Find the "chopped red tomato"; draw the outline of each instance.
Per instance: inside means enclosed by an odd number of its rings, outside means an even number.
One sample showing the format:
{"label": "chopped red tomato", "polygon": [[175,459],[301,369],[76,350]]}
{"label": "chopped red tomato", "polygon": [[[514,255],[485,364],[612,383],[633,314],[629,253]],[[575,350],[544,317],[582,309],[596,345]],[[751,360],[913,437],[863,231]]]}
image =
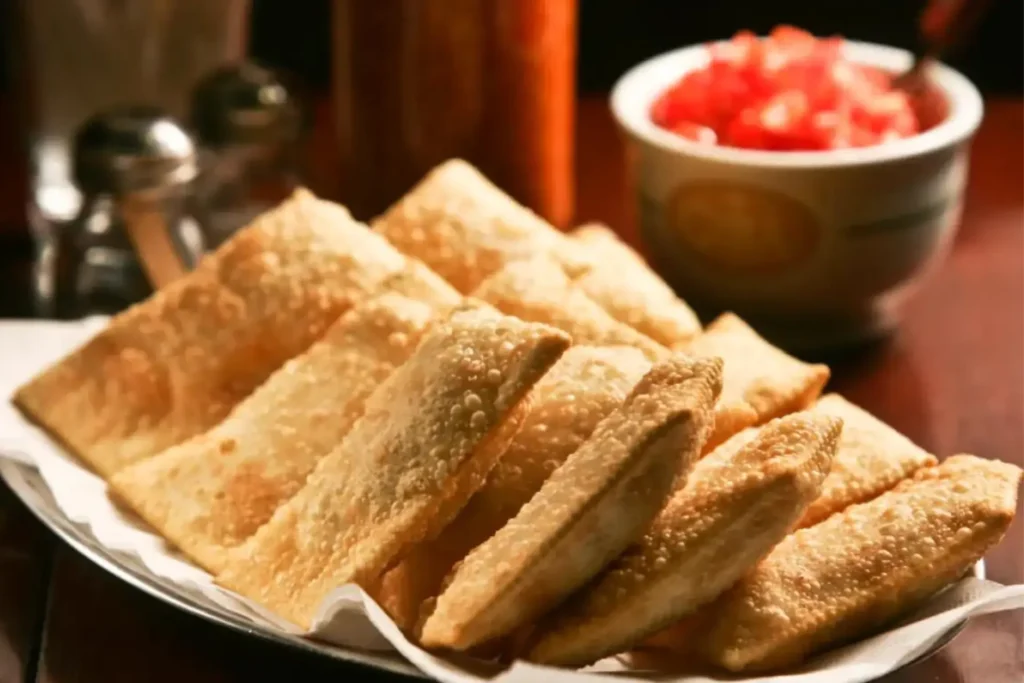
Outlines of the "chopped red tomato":
{"label": "chopped red tomato", "polygon": [[889,76],[882,71],[850,62],[841,56],[841,38],[818,38],[798,28],[779,26],[765,39],[744,30],[730,40],[709,45],[709,65],[687,74],[657,99],[651,109],[652,120],[658,125],[696,142],[754,149],[779,150],[822,150],[873,145],[918,134],[921,126],[906,94],[892,89]]}

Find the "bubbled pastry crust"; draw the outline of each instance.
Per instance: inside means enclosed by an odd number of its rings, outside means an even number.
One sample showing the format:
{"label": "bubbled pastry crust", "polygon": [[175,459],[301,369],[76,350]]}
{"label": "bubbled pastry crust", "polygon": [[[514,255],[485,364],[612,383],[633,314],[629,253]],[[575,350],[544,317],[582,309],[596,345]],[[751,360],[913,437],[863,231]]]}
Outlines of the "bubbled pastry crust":
{"label": "bubbled pastry crust", "polygon": [[626,345],[641,349],[650,361],[668,357],[669,350],[627,325],[616,320],[586,295],[582,289],[573,284],[560,264],[550,256],[540,255],[510,263],[484,281],[472,296],[489,303],[505,313],[527,320],[548,324],[568,332],[576,343],[594,345]]}
{"label": "bubbled pastry crust", "polygon": [[627,549],[600,577],[543,620],[528,660],[563,666],[582,666],[628,649],[657,630],[690,613],[728,588],[783,539],[810,501],[817,497],[835,452],[843,422],[836,417],[799,413],[769,422],[754,439],[739,449],[721,447],[695,465],[684,487],[675,492],[643,537]]}
{"label": "bubbled pastry crust", "polygon": [[1002,538],[1014,516],[1021,470],[1013,465],[964,455],[951,457],[939,466],[920,469],[913,477],[871,501],[852,506],[814,526],[802,529],[787,537],[756,568],[701,616],[710,627],[697,644],[698,653],[709,661],[733,671],[777,669],[797,664],[821,649],[867,636],[920,604],[968,570],[985,552]]}
{"label": "bubbled pastry crust", "polygon": [[701,325],[695,313],[660,277],[651,270],[644,260],[607,227],[600,224],[587,224],[571,232],[569,236],[592,265],[577,276],[574,281],[588,296],[616,319],[666,347],[680,348],[701,332]]}
{"label": "bubbled pastry crust", "polygon": [[524,322],[469,303],[429,330],[411,358],[388,377],[368,398],[364,414],[339,446],[321,460],[299,493],[278,509],[270,520],[246,543],[234,552],[217,582],[264,605],[301,626],[309,628],[319,604],[331,590],[350,581],[369,587],[413,545],[438,534],[479,487],[517,430],[527,392],[569,346],[568,337],[553,328]]}
{"label": "bubbled pastry crust", "polygon": [[421,260],[463,294],[469,294],[487,277],[509,262],[540,253],[552,252],[563,254],[568,261],[572,260],[564,235],[530,210],[516,202],[465,161],[453,159],[435,168],[414,188],[373,222],[373,227],[403,253]]}
{"label": "bubbled pastry crust", "polygon": [[844,427],[838,452],[829,475],[824,482],[821,495],[810,505],[799,523],[801,527],[813,525],[852,504],[869,500],[890,489],[920,468],[936,464],[936,458],[875,417],[835,393],[823,397],[811,408],[812,412],[839,417],[844,421]]}
{"label": "bubbled pastry crust", "polygon": [[720,357],[724,362],[724,374],[722,394],[717,406],[715,429],[706,447],[713,448],[729,437],[747,427],[762,424],[771,419],[807,408],[817,399],[829,377],[829,370],[826,365],[805,363],[794,358],[764,340],[742,320],[733,314],[726,313],[711,323],[706,330],[686,347],[689,353]]}
{"label": "bubbled pastry crust", "polygon": [[697,458],[710,427],[711,407],[721,388],[721,361],[676,355],[655,365],[630,393],[625,403],[602,420],[586,442],[561,465],[510,522],[470,553],[453,572],[422,629],[421,642],[428,647],[444,647],[462,650],[510,633],[550,609],[599,572],[632,541],[655,516],[676,483],[685,476]]}
{"label": "bubbled pastry crust", "polygon": [[602,419],[623,403],[630,390],[650,368],[650,364],[639,350],[628,347],[572,346],[531,391],[522,426],[484,484],[454,521],[435,540],[424,543],[386,576],[380,591],[375,597],[403,629],[410,630],[416,625],[424,601],[437,596],[444,578],[459,560],[503,526],[537,492],[553,471],[584,443]]}
{"label": "bubbled pastry crust", "polygon": [[353,220],[345,209],[299,189],[288,201],[261,216],[202,261],[197,269],[117,316],[91,340],[18,390],[13,400],[22,411],[57,437],[100,474],[106,476],[212,427],[288,359],[304,351],[339,316],[373,291],[384,278],[402,268],[404,257],[379,236]]}
{"label": "bubbled pastry crust", "polygon": [[299,490],[316,463],[336,446],[363,413],[366,398],[411,354],[435,312],[430,306],[389,292],[359,303],[335,322],[321,340],[283,366],[213,429],[116,473],[110,480],[111,488],[141,516],[198,563],[214,573],[222,570],[228,551],[246,540],[271,517],[276,508]]}

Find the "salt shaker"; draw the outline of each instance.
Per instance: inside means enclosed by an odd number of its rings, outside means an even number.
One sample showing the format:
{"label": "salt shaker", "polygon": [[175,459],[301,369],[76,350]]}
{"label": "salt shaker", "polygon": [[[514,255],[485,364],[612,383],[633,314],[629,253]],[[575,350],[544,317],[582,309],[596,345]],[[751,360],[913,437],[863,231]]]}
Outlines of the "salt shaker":
{"label": "salt shaker", "polygon": [[191,121],[200,145],[200,173],[194,198],[195,211],[212,246],[218,245],[258,215],[286,198],[298,184],[297,144],[302,128],[301,110],[290,92],[273,72],[250,63],[221,68],[212,73],[197,86],[193,99]]}
{"label": "salt shaker", "polygon": [[73,178],[84,199],[75,219],[57,229],[52,247],[55,289],[51,314],[62,318],[114,313],[142,299],[195,266],[205,247],[197,223],[186,214],[187,197],[197,169],[195,144],[182,126],[159,110],[147,107],[124,107],[106,111],[87,120],[75,135],[72,152]]}

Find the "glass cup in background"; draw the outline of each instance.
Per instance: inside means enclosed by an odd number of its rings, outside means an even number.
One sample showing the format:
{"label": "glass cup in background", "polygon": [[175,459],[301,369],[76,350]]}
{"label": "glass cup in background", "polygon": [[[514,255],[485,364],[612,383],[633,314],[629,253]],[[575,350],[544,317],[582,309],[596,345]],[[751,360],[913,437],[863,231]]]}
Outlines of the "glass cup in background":
{"label": "glass cup in background", "polygon": [[572,219],[574,194],[573,149],[577,0],[447,0],[438,3],[415,0],[335,0],[333,7],[333,87],[342,174],[340,197],[358,218],[367,220],[383,211],[436,165],[449,158],[461,157],[478,166],[497,185],[556,225],[567,226]]}
{"label": "glass cup in background", "polygon": [[192,89],[201,78],[218,67],[245,59],[248,35],[249,0],[17,0],[8,9],[13,11],[9,34],[14,48],[11,60],[29,159],[29,222],[37,247],[36,295],[44,299],[53,288],[48,260],[54,232],[77,215],[83,199],[73,183],[70,159],[71,142],[78,127],[92,115],[112,107],[128,105],[153,105],[182,120],[187,116]]}

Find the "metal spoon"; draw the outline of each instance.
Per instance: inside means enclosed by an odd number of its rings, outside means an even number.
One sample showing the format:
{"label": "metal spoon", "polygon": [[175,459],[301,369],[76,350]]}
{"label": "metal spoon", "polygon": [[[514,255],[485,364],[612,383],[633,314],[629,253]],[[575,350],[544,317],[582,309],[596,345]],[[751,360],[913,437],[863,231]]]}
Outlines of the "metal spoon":
{"label": "metal spoon", "polygon": [[892,86],[912,94],[923,91],[927,84],[927,72],[930,64],[938,60],[951,49],[959,47],[972,32],[990,5],[990,0],[928,0],[919,18],[919,44],[914,53],[914,62],[909,69],[893,78]]}

